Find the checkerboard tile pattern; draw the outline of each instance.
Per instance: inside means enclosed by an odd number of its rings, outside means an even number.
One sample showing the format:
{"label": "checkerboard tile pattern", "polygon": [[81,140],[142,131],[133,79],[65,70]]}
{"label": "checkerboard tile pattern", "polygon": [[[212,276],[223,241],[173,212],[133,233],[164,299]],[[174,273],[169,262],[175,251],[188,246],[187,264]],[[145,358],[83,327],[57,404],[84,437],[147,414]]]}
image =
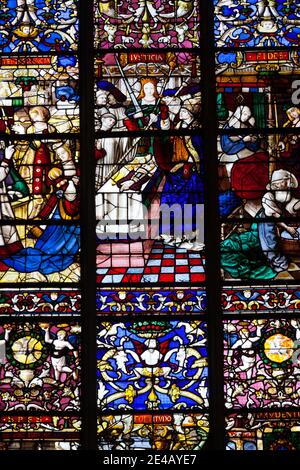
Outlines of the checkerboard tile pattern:
{"label": "checkerboard tile pattern", "polygon": [[160,242],[155,242],[145,267],[125,267],[103,268],[97,269],[97,282],[102,284],[149,283],[191,283],[203,282],[205,279],[205,261],[203,253],[197,252],[189,251],[164,244]]}

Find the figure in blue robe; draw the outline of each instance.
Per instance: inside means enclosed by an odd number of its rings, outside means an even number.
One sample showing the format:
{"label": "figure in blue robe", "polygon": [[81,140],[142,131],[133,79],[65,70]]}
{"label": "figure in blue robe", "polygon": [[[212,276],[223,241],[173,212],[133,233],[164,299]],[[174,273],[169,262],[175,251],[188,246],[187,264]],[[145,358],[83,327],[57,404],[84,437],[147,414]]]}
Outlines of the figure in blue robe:
{"label": "figure in blue robe", "polygon": [[[166,182],[163,189],[161,197],[161,205],[165,204],[170,207],[176,205],[180,206],[183,216],[189,204],[191,211],[182,223],[183,227],[176,227],[174,223],[174,216],[171,212],[170,225],[164,227],[164,221],[161,222],[160,232],[173,234],[180,233],[191,233],[197,231],[197,205],[204,204],[204,178],[202,140],[201,136],[195,135],[192,136],[175,137],[173,143],[177,148],[176,139],[180,139],[183,145],[187,150],[187,155],[189,158],[191,151],[195,160],[182,162],[181,166],[175,171],[169,171],[166,175]],[[176,157],[184,159],[182,154]],[[173,165],[176,166],[176,161],[173,160]]]}
{"label": "figure in blue robe", "polygon": [[[80,248],[80,229],[79,225],[56,224],[56,222],[63,221],[67,219],[77,218],[79,213],[79,196],[76,187],[79,180],[77,176],[69,179],[65,178],[61,169],[53,168],[55,190],[49,199],[47,203],[50,209],[53,208],[52,213],[51,220],[53,224],[47,226],[36,242],[34,247],[30,247],[24,248],[15,254],[2,260],[3,263],[19,272],[29,273],[37,271],[45,275],[63,271],[75,262]],[[48,210],[46,206],[44,210],[45,215]],[[45,219],[42,212],[40,217]]]}
{"label": "figure in blue robe", "polygon": [[[33,248],[29,247],[23,249],[9,258],[2,260],[3,263],[19,272],[28,273],[37,271],[45,275],[63,271],[76,261],[76,257],[80,247],[80,227],[77,225],[49,225],[44,231],[40,237],[36,242]],[[57,207],[52,217],[52,221],[63,220]]]}

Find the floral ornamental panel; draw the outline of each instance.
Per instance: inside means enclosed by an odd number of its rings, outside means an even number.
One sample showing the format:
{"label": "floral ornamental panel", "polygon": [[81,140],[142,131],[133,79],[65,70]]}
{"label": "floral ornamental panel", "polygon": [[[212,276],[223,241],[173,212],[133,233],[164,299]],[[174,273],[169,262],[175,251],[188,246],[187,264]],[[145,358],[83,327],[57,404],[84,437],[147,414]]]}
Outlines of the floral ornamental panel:
{"label": "floral ornamental panel", "polygon": [[125,49],[132,48],[145,48],[162,49],[168,47],[190,48],[199,46],[199,37],[200,33],[199,22],[199,5],[198,1],[190,0],[177,0],[173,3],[166,0],[155,0],[150,2],[145,0],[113,0],[103,1],[95,0],[94,5],[95,37],[95,48],[111,48]]}
{"label": "floral ornamental panel", "polygon": [[215,10],[215,38],[217,47],[246,47],[257,46],[261,47],[276,46],[295,46],[299,45],[300,22],[300,8],[297,1],[283,0],[214,0]]}
{"label": "floral ornamental panel", "polygon": [[77,49],[78,43],[78,26],[77,9],[78,1],[74,0],[2,0],[0,6],[0,51],[9,53],[48,52],[67,52]]}
{"label": "floral ornamental panel", "polygon": [[206,323],[198,321],[187,322],[154,320],[149,322],[142,321],[119,323],[104,322],[99,325],[97,337],[98,389],[98,406],[100,410],[159,410],[202,409],[207,408],[208,404],[206,330]]}
{"label": "floral ornamental panel", "polygon": [[300,312],[300,292],[299,288],[291,286],[276,286],[255,287],[236,287],[236,288],[227,286],[222,289],[222,307],[225,314],[240,314],[267,313],[271,315],[277,315],[281,317],[288,314],[292,315]]}
{"label": "floral ornamental panel", "polygon": [[205,313],[206,309],[206,294],[203,288],[196,289],[182,288],[175,288],[171,290],[166,290],[155,288],[136,289],[132,288],[119,290],[121,289],[108,290],[98,289],[96,299],[98,315],[107,314],[111,314],[118,315],[143,313],[148,315],[153,314],[159,315],[164,314],[194,314]]}
{"label": "floral ornamental panel", "polygon": [[25,317],[32,318],[32,316],[36,317],[40,315],[47,316],[80,316],[81,308],[81,298],[80,291],[76,289],[61,289],[46,287],[48,288],[36,288],[30,287],[30,289],[22,288],[10,288],[0,289],[0,316],[19,317]]}

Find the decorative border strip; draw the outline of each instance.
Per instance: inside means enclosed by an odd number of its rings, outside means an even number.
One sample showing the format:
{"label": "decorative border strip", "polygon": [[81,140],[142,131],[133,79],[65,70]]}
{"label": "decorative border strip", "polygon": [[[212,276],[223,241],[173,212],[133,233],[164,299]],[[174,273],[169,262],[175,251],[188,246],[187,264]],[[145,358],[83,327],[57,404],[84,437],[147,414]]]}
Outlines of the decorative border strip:
{"label": "decorative border strip", "polygon": [[182,313],[197,314],[202,313],[206,311],[206,294],[203,288],[199,289],[179,288],[164,290],[160,288],[151,288],[147,289],[120,289],[106,290],[98,289],[96,296],[96,310],[98,315],[109,314],[122,315],[135,313],[150,314],[178,314]]}
{"label": "decorative border strip", "polygon": [[222,306],[224,313],[260,313],[269,312],[273,314],[280,313],[280,314],[289,312],[296,313],[300,313],[300,287],[274,286],[268,286],[264,288],[256,287],[246,288],[248,287],[232,288],[223,288],[222,295]]}
{"label": "decorative border strip", "polygon": [[80,315],[81,309],[81,295],[79,290],[46,288],[33,288],[10,289],[0,289],[0,317],[3,315],[9,315],[23,317],[40,314],[50,316],[61,316],[70,315],[75,316]]}

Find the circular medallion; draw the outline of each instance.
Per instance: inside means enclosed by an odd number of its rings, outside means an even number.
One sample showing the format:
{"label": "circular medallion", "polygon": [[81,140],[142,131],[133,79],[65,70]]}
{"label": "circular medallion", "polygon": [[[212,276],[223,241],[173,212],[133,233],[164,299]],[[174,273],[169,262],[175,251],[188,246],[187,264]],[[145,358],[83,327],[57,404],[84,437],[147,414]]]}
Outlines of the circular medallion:
{"label": "circular medallion", "polygon": [[43,364],[47,358],[48,354],[48,349],[47,344],[45,344],[43,336],[37,331],[23,328],[23,332],[20,328],[19,331],[13,332],[10,335],[9,341],[7,345],[7,358],[11,364],[21,370],[35,369]]}
{"label": "circular medallion", "polygon": [[285,362],[291,358],[293,354],[294,350],[294,340],[291,338],[281,333],[277,333],[270,336],[265,340],[264,345],[264,352],[267,358],[271,361],[279,364]]}
{"label": "circular medallion", "polygon": [[33,337],[29,336],[21,337],[14,342],[11,347],[13,356],[16,361],[24,365],[30,365],[40,360],[42,356],[43,344],[37,339]]}

